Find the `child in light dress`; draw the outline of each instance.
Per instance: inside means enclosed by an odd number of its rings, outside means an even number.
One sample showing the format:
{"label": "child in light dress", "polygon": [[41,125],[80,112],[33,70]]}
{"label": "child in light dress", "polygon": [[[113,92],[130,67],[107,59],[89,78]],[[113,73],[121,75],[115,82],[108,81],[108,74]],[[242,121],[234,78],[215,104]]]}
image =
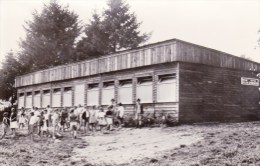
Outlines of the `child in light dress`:
{"label": "child in light dress", "polygon": [[17,116],[17,114],[15,108],[13,108],[11,109],[10,122],[10,127],[12,131],[12,135],[15,136],[15,132],[18,127]]}
{"label": "child in light dress", "polygon": [[27,120],[24,113],[21,113],[18,121],[19,121],[19,128],[21,128],[25,127],[25,125],[27,122]]}
{"label": "child in light dress", "polygon": [[47,110],[42,111],[44,112],[44,116],[43,114],[44,118],[44,121],[42,129],[42,134],[48,136],[48,132],[49,122],[49,115]]}
{"label": "child in light dress", "polygon": [[38,126],[38,122],[39,118],[34,115],[34,112],[30,112],[30,116],[31,115],[29,119],[28,132],[28,133],[31,138],[32,140],[33,138],[33,134],[34,136],[35,131],[37,131]]}
{"label": "child in light dress", "polygon": [[96,130],[97,119],[96,115],[97,117],[96,106],[93,106],[92,109],[89,110],[89,123],[90,129],[91,129],[94,134]]}
{"label": "child in light dress", "polygon": [[107,125],[105,117],[106,113],[105,113],[103,108],[101,106],[99,109],[99,113],[98,111],[97,116],[98,125],[100,129],[100,132],[103,133],[103,130],[106,125]]}

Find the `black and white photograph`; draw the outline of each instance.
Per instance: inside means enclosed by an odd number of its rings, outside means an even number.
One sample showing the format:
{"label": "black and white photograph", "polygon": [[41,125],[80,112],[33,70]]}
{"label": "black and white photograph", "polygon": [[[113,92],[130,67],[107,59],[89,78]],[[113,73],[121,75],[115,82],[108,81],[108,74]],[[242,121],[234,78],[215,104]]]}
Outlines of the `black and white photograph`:
{"label": "black and white photograph", "polygon": [[0,166],[260,166],[260,0],[0,0]]}

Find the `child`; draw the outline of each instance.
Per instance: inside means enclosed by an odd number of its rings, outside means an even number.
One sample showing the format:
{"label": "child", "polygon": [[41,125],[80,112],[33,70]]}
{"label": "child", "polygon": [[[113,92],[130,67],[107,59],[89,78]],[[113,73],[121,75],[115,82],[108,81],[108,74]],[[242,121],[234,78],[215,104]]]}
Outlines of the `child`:
{"label": "child", "polygon": [[70,127],[72,128],[70,128],[74,139],[78,138],[77,137],[77,128],[79,120],[78,116],[75,114],[73,109],[72,109],[69,116],[70,122]]}
{"label": "child", "polygon": [[42,129],[43,133],[41,134],[45,135],[45,133],[47,137],[48,135],[48,129],[49,125],[48,120],[49,122],[49,117],[47,109],[45,109],[44,112],[44,123]]}
{"label": "child", "polygon": [[37,130],[37,126],[38,120],[39,118],[34,115],[34,112],[31,112],[30,115],[31,115],[29,121],[28,129],[28,133],[32,140],[33,136],[33,133]]}
{"label": "child", "polygon": [[7,118],[8,114],[7,112],[4,112],[3,117],[2,124],[3,122],[3,134],[1,138],[2,140],[4,138],[8,130],[9,126],[8,121],[8,116]]}
{"label": "child", "polygon": [[113,130],[113,115],[112,108],[110,105],[108,108],[108,112],[107,110],[106,114],[105,118],[106,116],[107,128],[110,132],[111,131]]}
{"label": "child", "polygon": [[141,100],[138,98],[136,102],[135,109],[135,114],[136,124],[136,128],[141,128],[142,126],[142,117],[144,112],[143,109],[143,105],[141,104]]}
{"label": "child", "polygon": [[22,112],[19,118],[19,129],[20,127],[23,128],[25,126],[26,120],[24,112],[23,114]]}
{"label": "child", "polygon": [[14,108],[11,109],[10,122],[10,129],[11,127],[13,138],[15,135],[15,131],[18,127],[17,120],[17,116],[16,112]]}
{"label": "child", "polygon": [[119,127],[120,129],[122,127],[123,123],[124,112],[125,112],[124,108],[121,102],[120,104],[119,102],[118,107],[119,105],[118,110],[118,118],[120,122]]}
{"label": "child", "polygon": [[41,135],[41,133],[44,123],[44,113],[42,112],[40,112],[40,115],[38,117],[38,135]]}
{"label": "child", "polygon": [[100,107],[99,112],[97,114],[97,118],[98,124],[100,128],[100,132],[103,133],[103,129],[105,125],[106,126],[107,125],[105,117],[105,113],[102,107]]}
{"label": "child", "polygon": [[52,117],[52,126],[53,128],[52,133],[53,139],[57,138],[55,136],[55,134],[59,135],[56,131],[56,130],[59,131],[60,127],[59,120],[60,122],[60,118],[59,111],[60,110],[56,109],[53,114]]}
{"label": "child", "polygon": [[66,111],[64,110],[66,109],[62,109],[61,116],[60,124],[62,128],[62,131],[65,131],[65,127],[67,119],[68,116]]}
{"label": "child", "polygon": [[84,128],[84,133],[87,134],[89,130],[89,118],[90,114],[88,110],[87,109],[87,105],[85,105],[83,115],[82,113],[82,117]]}
{"label": "child", "polygon": [[94,133],[96,130],[96,125],[97,121],[96,114],[96,106],[93,106],[92,109],[89,110],[89,124],[91,127],[92,132]]}

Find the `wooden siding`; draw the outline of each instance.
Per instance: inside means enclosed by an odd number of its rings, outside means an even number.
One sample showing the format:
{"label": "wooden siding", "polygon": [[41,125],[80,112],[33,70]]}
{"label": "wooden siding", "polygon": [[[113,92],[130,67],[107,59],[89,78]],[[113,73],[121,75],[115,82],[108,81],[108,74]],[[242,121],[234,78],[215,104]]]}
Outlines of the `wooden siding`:
{"label": "wooden siding", "polygon": [[98,74],[115,71],[151,65],[156,64],[160,64],[170,62],[178,61],[203,64],[226,68],[230,68],[242,70],[253,70],[260,71],[260,66],[258,63],[250,61],[227,54],[222,52],[207,48],[182,41],[175,39],[166,41],[145,46],[137,48],[138,49],[124,51],[117,53],[92,60],[84,61],[76,63],[65,65],[59,66],[52,68],[16,77],[15,82],[15,86],[19,87],[49,82],[69,79],[88,76]]}
{"label": "wooden siding", "polygon": [[[92,83],[99,83],[99,92],[101,92],[103,82],[114,81],[117,86],[115,88],[115,99],[118,99],[117,93],[118,87],[118,81],[121,80],[132,79],[133,83],[133,87],[132,96],[133,100],[132,103],[126,104],[123,103],[127,111],[126,110],[128,116],[134,116],[133,110],[134,112],[134,104],[136,100],[136,82],[134,85],[134,80],[140,77],[151,76],[154,78],[158,78],[158,76],[168,74],[177,74],[177,63],[168,63],[162,66],[160,65],[156,65],[139,68],[138,70],[132,69],[128,70],[124,70],[106,73],[99,75],[84,77],[76,79],[64,80],[59,81],[50,83],[40,84],[18,88],[18,97],[20,93],[31,92],[40,91],[41,93],[45,90],[50,90],[50,92],[57,88],[61,88],[61,93],[65,87],[72,87],[72,94],[74,94],[75,88],[75,85],[81,84],[85,84],[85,104],[88,100],[87,96],[88,90],[88,85]],[[174,102],[157,102],[156,98],[157,92],[156,94],[156,89],[153,89],[153,95],[154,99],[153,103],[144,103],[144,108],[145,114],[150,115],[155,114],[155,116],[160,117],[165,113],[169,114],[174,117],[178,120],[178,101]],[[156,85],[159,79],[153,79],[153,84]],[[176,95],[178,95],[179,90],[177,85],[176,90]],[[101,94],[99,94],[99,103],[101,103]],[[72,96],[72,104],[74,104],[74,95]]]}
{"label": "wooden siding", "polygon": [[200,65],[188,63],[180,63],[179,74],[180,79],[179,90],[180,88],[179,101],[179,118],[180,122],[186,122],[233,121],[238,121],[257,120],[260,114],[259,109],[259,93],[258,86],[253,86],[241,85],[241,77],[255,78],[256,72],[234,70],[203,65]]}

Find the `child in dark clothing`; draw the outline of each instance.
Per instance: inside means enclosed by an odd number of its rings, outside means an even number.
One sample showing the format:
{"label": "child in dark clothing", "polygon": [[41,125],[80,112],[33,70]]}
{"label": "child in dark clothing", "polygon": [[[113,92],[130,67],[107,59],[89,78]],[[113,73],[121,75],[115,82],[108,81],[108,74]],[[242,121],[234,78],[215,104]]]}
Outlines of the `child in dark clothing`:
{"label": "child in dark clothing", "polygon": [[41,112],[38,119],[38,135],[41,135],[41,133],[44,123],[44,114],[45,113]]}
{"label": "child in dark clothing", "polygon": [[8,116],[7,118],[8,114],[6,111],[3,115],[3,121],[2,119],[3,127],[3,134],[1,138],[2,140],[4,138],[6,134],[9,127],[8,120]]}
{"label": "child in dark clothing", "polygon": [[106,113],[106,119],[107,125],[107,129],[111,131],[113,130],[113,117],[112,106],[111,108],[109,105],[108,110]]}

